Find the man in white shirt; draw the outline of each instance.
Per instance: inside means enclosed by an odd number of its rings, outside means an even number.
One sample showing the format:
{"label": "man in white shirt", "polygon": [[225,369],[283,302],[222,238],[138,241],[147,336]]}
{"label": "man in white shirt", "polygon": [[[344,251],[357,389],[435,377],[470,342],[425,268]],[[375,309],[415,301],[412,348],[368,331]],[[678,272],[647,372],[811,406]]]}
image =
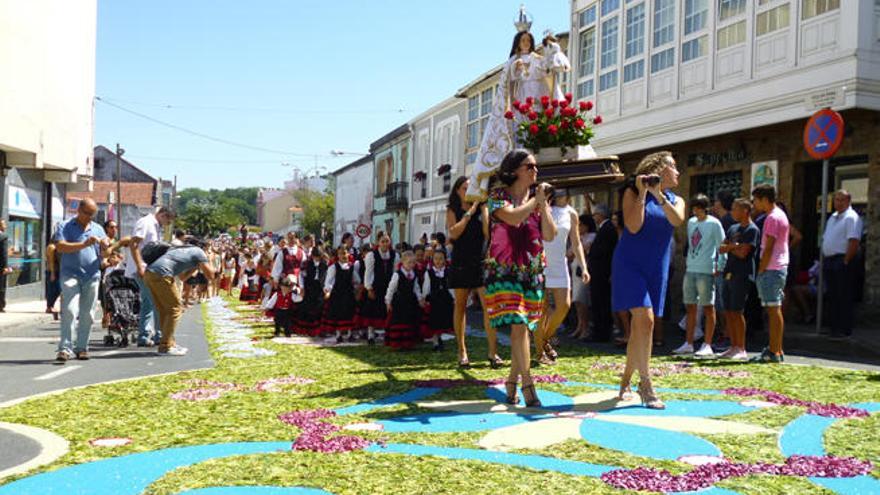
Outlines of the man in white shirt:
{"label": "man in white shirt", "polygon": [[163,206],[158,209],[155,214],[146,215],[137,221],[131,238],[130,255],[127,260],[125,276],[135,280],[140,289],[140,304],[138,342],[138,347],[152,346],[159,342],[161,336],[161,332],[155,312],[155,308],[149,288],[145,285],[143,278],[146,267],[141,255],[141,248],[148,243],[161,241],[163,227],[170,224],[174,218],[174,213],[168,208]]}
{"label": "man in white shirt", "polygon": [[831,324],[831,338],[845,338],[852,334],[855,308],[854,303],[855,286],[857,278],[857,270],[854,261],[858,253],[861,236],[861,221],[858,214],[851,208],[851,194],[842,189],[834,193],[833,202],[835,213],[828,218],[822,240],[822,252],[825,257],[823,267],[826,282],[828,301],[827,307],[829,312],[827,321]]}

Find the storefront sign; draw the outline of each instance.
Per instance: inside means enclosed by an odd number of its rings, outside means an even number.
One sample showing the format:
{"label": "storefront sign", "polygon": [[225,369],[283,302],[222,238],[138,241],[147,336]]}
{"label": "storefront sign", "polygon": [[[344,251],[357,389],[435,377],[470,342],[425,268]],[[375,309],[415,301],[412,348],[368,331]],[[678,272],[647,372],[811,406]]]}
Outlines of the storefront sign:
{"label": "storefront sign", "polygon": [[750,160],[750,155],[745,148],[736,148],[725,151],[712,153],[701,153],[689,154],[687,163],[689,167],[704,167],[713,168],[721,166],[727,163],[746,162]]}
{"label": "storefront sign", "polygon": [[8,212],[10,216],[39,219],[42,211],[40,192],[30,190],[20,187],[10,185],[8,189]]}
{"label": "storefront sign", "polygon": [[778,161],[767,161],[765,162],[758,162],[752,163],[751,170],[751,185],[750,190],[759,185],[764,184],[769,184],[775,187],[778,187]]}

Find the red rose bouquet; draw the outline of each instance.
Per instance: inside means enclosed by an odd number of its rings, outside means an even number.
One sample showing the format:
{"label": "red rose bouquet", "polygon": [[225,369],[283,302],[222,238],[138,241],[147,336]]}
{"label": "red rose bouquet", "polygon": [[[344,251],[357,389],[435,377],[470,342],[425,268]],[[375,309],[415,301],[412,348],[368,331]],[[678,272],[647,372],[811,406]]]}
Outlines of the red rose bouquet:
{"label": "red rose bouquet", "polygon": [[[593,102],[583,101],[576,105],[572,104],[572,94],[567,93],[564,100],[555,100],[545,96],[536,101],[529,98],[523,103],[515,100],[512,104],[513,110],[505,112],[505,117],[509,120],[515,119],[515,111],[523,116],[516,130],[518,140],[527,148],[537,153],[540,149],[558,147],[564,154],[568,148],[588,145],[594,134],[591,124],[598,125],[602,123],[602,116],[589,117],[589,113],[593,108]],[[541,108],[534,108],[536,102]]]}

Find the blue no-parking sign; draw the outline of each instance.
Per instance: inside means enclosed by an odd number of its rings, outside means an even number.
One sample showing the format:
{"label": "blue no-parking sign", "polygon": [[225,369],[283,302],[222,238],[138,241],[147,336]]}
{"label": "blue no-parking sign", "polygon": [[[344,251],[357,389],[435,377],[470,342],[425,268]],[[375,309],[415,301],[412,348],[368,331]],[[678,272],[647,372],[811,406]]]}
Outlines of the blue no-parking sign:
{"label": "blue no-parking sign", "polygon": [[844,134],[844,121],[840,114],[830,109],[824,109],[815,113],[810,119],[805,127],[803,140],[806,151],[814,158],[823,160],[831,157],[837,152],[842,142]]}

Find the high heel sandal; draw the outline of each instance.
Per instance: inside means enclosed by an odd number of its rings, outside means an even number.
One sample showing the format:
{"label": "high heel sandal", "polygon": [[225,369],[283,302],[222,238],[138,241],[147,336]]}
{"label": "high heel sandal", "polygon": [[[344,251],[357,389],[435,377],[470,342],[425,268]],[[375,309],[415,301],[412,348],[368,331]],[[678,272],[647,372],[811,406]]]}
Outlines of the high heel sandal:
{"label": "high heel sandal", "polygon": [[629,378],[626,380],[621,380],[621,382],[618,396],[618,400],[622,401],[627,400],[632,397],[632,392]]}
{"label": "high heel sandal", "polygon": [[534,383],[522,386],[522,391],[524,396],[525,402],[526,407],[541,407],[542,405],[540,399],[538,398]]}
{"label": "high heel sandal", "polygon": [[638,390],[638,394],[643,405],[647,408],[660,410],[666,408],[665,404],[657,397],[654,391],[650,380],[640,379]]}
{"label": "high heel sandal", "polygon": [[543,348],[544,353],[553,361],[556,361],[558,358],[558,354],[556,350],[552,346],[549,341],[544,343]]}
{"label": "high heel sandal", "polygon": [[498,369],[504,366],[504,362],[497,354],[493,356],[489,358],[488,358],[491,369]]}
{"label": "high heel sandal", "polygon": [[510,405],[514,405],[518,404],[519,400],[517,394],[517,387],[518,383],[515,381],[512,382],[508,381],[505,383],[507,396],[506,397],[506,403]]}
{"label": "high heel sandal", "polygon": [[458,363],[458,368],[461,369],[469,369],[470,367],[470,363],[468,359],[464,358],[465,359],[460,359]]}

